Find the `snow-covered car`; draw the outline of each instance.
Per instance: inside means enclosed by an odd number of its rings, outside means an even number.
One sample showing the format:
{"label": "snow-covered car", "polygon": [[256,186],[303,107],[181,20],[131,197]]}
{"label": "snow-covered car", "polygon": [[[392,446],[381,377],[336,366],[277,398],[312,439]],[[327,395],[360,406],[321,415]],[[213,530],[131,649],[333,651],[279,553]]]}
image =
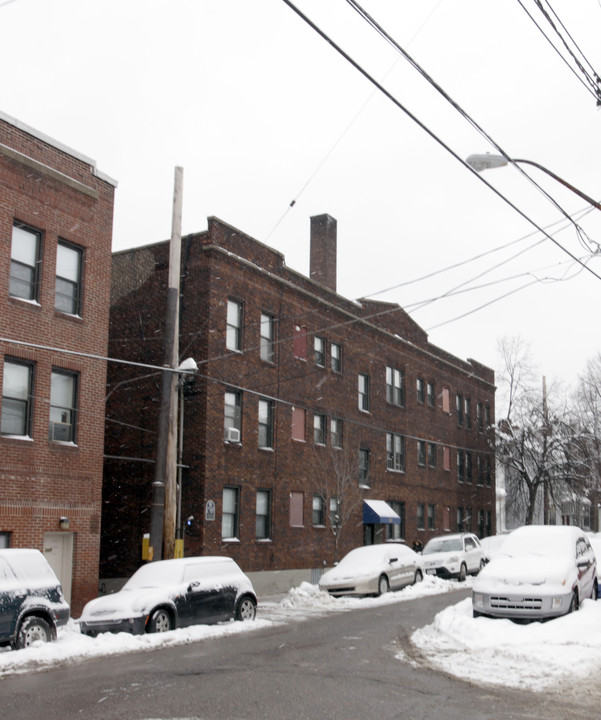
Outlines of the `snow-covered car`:
{"label": "snow-covered car", "polygon": [[322,575],[319,581],[319,588],[334,596],[356,595],[379,595],[421,581],[423,576],[420,556],[404,544],[397,543],[386,543],[360,547],[350,551],[339,563]]}
{"label": "snow-covered car", "polygon": [[422,551],[424,571],[428,574],[433,574],[445,579],[454,578],[464,581],[468,574],[477,574],[486,563],[486,559],[484,551],[477,536],[471,533],[459,533],[435,537],[429,540]]}
{"label": "snow-covered car", "polygon": [[482,538],[480,541],[481,546],[483,550],[486,563],[493,559],[498,553],[507,537],[507,533],[504,534],[494,535]]}
{"label": "snow-covered car", "polygon": [[26,648],[36,642],[48,642],[57,638],[57,627],[67,624],[70,616],[70,609],[64,597],[60,583],[47,561],[38,549],[14,549],[0,549],[0,645],[9,645],[14,649]]}
{"label": "snow-covered car", "polygon": [[243,620],[254,620],[256,614],[257,598],[251,581],[231,558],[207,556],[158,561],[147,564],[139,568],[119,592],[94,599],[85,606],[79,621],[80,632],[93,636],[103,632],[127,632],[133,634],[162,632],[195,624],[209,624],[230,619]]}
{"label": "snow-covered car", "polygon": [[572,526],[524,526],[510,533],[496,557],[483,569],[474,583],[472,591],[472,607],[474,617],[483,616],[516,619],[539,619],[557,617],[578,609],[583,600],[587,598],[597,599],[598,590],[597,569],[595,555],[588,538],[579,528]]}
{"label": "snow-covered car", "polygon": [[594,534],[588,536],[597,560],[597,577],[598,593],[598,597],[601,597],[601,534]]}

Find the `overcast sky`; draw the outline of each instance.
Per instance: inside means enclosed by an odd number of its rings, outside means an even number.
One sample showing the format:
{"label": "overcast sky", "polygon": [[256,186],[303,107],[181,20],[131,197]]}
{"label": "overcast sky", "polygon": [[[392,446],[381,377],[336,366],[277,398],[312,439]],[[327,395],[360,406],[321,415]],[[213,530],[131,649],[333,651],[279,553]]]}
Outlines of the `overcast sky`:
{"label": "overcast sky", "polygon": [[[460,158],[496,149],[343,0],[298,0],[295,4],[428,129],[428,133],[344,59],[281,0],[0,0],[0,62],[2,66],[2,111],[95,160],[99,169],[118,181],[114,225],[114,250],[165,240],[170,236],[174,166],[184,167],[183,233],[202,231],[213,215],[284,253],[289,267],[308,275],[310,216],[327,212],[338,220],[338,292],[352,300],[367,295],[401,304],[429,334],[430,341],[461,358],[472,358],[496,368],[498,338],[520,336],[529,344],[540,374],[572,384],[601,344],[598,316],[601,280],[570,258],[572,254],[601,276],[601,258],[590,257],[601,237],[601,214],[583,200],[539,171],[522,166],[582,228],[584,240],[556,206],[511,166],[481,175],[520,209],[520,215],[445,149],[436,136]],[[362,6],[388,32],[509,156],[538,162],[590,196],[600,199],[601,114],[583,76],[562,60],[516,0],[362,0]],[[601,5],[599,0],[553,0],[551,7],[594,69],[601,73]],[[520,0],[547,33],[554,32],[532,0]],[[422,281],[421,277],[476,257],[480,259]],[[549,229],[564,250],[538,232],[535,225]],[[448,295],[421,307],[422,302]]]}

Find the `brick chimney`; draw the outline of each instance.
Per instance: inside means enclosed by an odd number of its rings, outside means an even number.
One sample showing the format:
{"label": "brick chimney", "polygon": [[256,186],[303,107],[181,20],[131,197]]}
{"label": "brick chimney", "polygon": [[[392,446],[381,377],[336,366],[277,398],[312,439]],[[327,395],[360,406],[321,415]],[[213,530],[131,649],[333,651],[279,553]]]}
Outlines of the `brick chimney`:
{"label": "brick chimney", "polygon": [[311,224],[310,245],[310,278],[335,292],[336,288],[337,254],[337,221],[327,214],[310,217]]}

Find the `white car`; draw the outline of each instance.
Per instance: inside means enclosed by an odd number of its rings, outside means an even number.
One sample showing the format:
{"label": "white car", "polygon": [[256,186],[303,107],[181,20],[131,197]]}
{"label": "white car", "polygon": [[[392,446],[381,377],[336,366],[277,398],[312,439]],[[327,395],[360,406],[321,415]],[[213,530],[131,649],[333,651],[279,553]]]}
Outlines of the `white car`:
{"label": "white car", "polygon": [[214,623],[230,619],[243,620],[255,620],[257,598],[250,580],[231,558],[205,556],[157,561],[144,565],[138,569],[119,592],[91,600],[84,608],[79,623],[81,633],[93,636],[103,632],[125,632],[136,634],[164,632],[189,625]]}
{"label": "white car", "polygon": [[379,595],[423,580],[420,556],[404,544],[387,543],[360,547],[351,551],[334,567],[323,574],[319,581],[319,588],[334,596],[355,595]]}
{"label": "white car", "polygon": [[601,534],[594,535],[589,534],[588,537],[597,559],[597,570],[598,592],[598,597],[601,597]]}
{"label": "white car", "polygon": [[481,571],[473,586],[472,597],[473,615],[514,619],[537,619],[557,617],[578,609],[583,600],[587,598],[597,599],[598,585],[595,554],[587,537],[579,528],[572,526],[524,526],[509,534],[495,558]]}
{"label": "white car", "polygon": [[456,533],[432,538],[426,545],[422,551],[424,571],[428,574],[433,574],[445,579],[456,578],[461,581],[465,580],[468,574],[477,574],[486,563],[486,556],[477,536],[471,533]]}

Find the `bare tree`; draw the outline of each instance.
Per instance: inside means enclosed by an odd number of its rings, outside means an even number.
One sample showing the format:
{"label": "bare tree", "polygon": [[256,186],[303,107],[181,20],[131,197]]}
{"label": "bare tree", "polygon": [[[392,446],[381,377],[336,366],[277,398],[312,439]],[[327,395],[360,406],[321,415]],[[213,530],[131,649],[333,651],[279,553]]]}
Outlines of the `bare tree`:
{"label": "bare tree", "polygon": [[584,466],[583,473],[595,516],[595,527],[599,527],[598,504],[601,500],[601,353],[599,353],[588,361],[584,372],[579,378],[579,382],[574,394],[574,414],[580,430],[580,434],[578,446],[581,461]]}
{"label": "bare tree", "polygon": [[568,408],[559,398],[559,393],[556,389],[547,393],[544,381],[542,387],[534,383],[535,373],[526,348],[520,339],[500,341],[499,348],[504,366],[498,374],[507,402],[507,411],[496,424],[496,447],[498,460],[504,465],[506,472],[506,499],[508,512],[527,524],[533,524],[538,510],[543,510],[544,522],[548,522],[548,509],[551,502],[558,503],[563,495],[575,484],[575,479],[581,477],[577,446],[577,436]]}
{"label": "bare tree", "polygon": [[334,543],[334,562],[339,560],[341,541],[347,530],[357,518],[357,512],[362,507],[363,498],[358,479],[358,457],[347,437],[343,447],[315,447],[315,454],[319,471],[314,475],[312,483],[315,493],[323,499],[327,510],[325,522],[332,532]]}

